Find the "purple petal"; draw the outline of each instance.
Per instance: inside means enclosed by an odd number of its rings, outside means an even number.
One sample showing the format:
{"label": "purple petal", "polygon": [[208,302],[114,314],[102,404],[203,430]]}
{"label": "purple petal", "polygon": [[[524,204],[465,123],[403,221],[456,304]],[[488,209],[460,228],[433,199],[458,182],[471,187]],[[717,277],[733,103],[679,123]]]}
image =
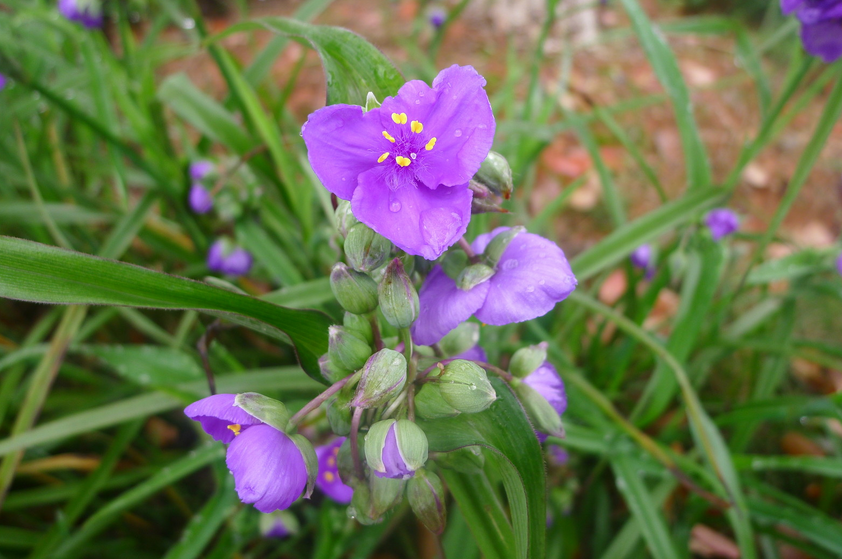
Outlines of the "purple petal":
{"label": "purple petal", "polygon": [[213,162],[206,160],[201,160],[193,163],[189,166],[189,174],[192,181],[200,181],[215,170],[215,166]]}
{"label": "purple petal", "polygon": [[191,208],[195,213],[202,214],[207,213],[213,206],[213,199],[209,191],[199,184],[192,184],[189,194],[189,203]]}
{"label": "purple petal", "polygon": [[213,243],[209,249],[206,262],[207,266],[210,270],[219,272],[222,271],[224,265],[225,241],[220,239]]}
{"label": "purple petal", "polygon": [[244,249],[238,247],[225,257],[222,271],[226,274],[235,276],[244,275],[248,273],[252,267],[253,261],[252,255]]}
{"label": "purple petal", "polygon": [[739,226],[739,218],[735,212],[727,208],[718,208],[710,211],[705,218],[705,222],[710,231],[713,240],[717,241],[723,237],[731,234],[738,230]]}
{"label": "purple petal", "polygon": [[375,475],[382,478],[405,479],[413,475],[415,471],[408,468],[403,457],[400,452],[397,442],[396,429],[397,423],[393,423],[389,429],[381,455],[385,472],[379,472],[375,471]]}
{"label": "purple petal", "polygon": [[89,29],[101,27],[103,22],[101,7],[98,2],[86,2],[85,6],[80,6],[78,0],[58,0],[58,11],[67,19],[79,23]]}
{"label": "purple petal", "polygon": [[193,420],[200,422],[204,431],[218,441],[227,444],[233,442],[236,433],[227,427],[233,425],[242,425],[241,433],[246,431],[245,427],[261,424],[261,422],[240,408],[233,405],[236,395],[232,394],[217,394],[198,401],[185,408],[184,413]]}
{"label": "purple petal", "polygon": [[801,6],[806,0],[781,0],[781,10],[784,15],[789,15]]}
{"label": "purple petal", "polygon": [[6,87],[7,83],[7,77],[2,74],[0,74],[0,90],[4,89]]}
{"label": "purple petal", "polygon": [[319,473],[316,480],[316,486],[331,499],[341,504],[346,504],[350,503],[353,495],[353,489],[342,482],[339,475],[337,457],[339,450],[345,440],[344,436],[336,439],[331,443],[327,445],[316,447],[315,451],[318,459]]}
{"label": "purple petal", "polygon": [[503,253],[494,276],[487,282],[490,286],[484,304],[474,315],[482,322],[493,325],[503,325],[532,319],[547,313],[559,302],[567,297],[576,287],[577,281],[562,250],[553,242],[534,234],[522,233],[513,239]]}
{"label": "purple petal", "polygon": [[801,31],[801,37],[805,50],[812,55],[822,58],[826,63],[830,63],[842,57],[842,19],[837,19],[820,22],[810,25],[803,25]]}
{"label": "purple petal", "polygon": [[551,404],[559,415],[563,414],[567,406],[567,399],[565,387],[562,380],[553,365],[545,361],[541,366],[523,379],[523,382],[532,388]]}
{"label": "purple petal", "polygon": [[630,258],[632,265],[638,268],[647,269],[652,259],[652,247],[648,244],[643,244],[631,253]]}
{"label": "purple petal", "polygon": [[307,472],[303,456],[290,438],[285,434],[267,425],[257,425],[246,430],[234,439],[228,449],[226,463],[235,479],[235,488],[242,502],[252,504],[261,512],[267,513],[288,508],[302,494],[307,482]]}
{"label": "purple petal", "polygon": [[410,254],[422,256],[428,260],[435,260],[465,233],[471,216],[471,192],[466,185],[439,188],[434,191],[409,182],[392,191],[384,179],[384,174],[390,173],[381,169],[373,169],[359,175],[359,183],[352,200],[352,209],[355,216],[378,233],[390,240],[399,248]]}
{"label": "purple petal", "polygon": [[452,357],[452,359],[461,359],[474,361],[487,362],[487,357],[486,353],[482,347],[478,345],[476,345],[464,352],[459,354]]}
{"label": "purple petal", "polygon": [[484,252],[487,246],[493,238],[497,236],[500,232],[508,231],[511,227],[497,227],[490,232],[478,235],[471,245],[472,249],[475,253],[480,254]]}
{"label": "purple petal", "polygon": [[291,532],[284,523],[282,519],[276,518],[268,531],[267,531],[262,535],[266,538],[281,539],[288,537],[291,533]]}
{"label": "purple petal", "polygon": [[393,145],[384,138],[378,110],[374,110],[364,113],[362,107],[353,105],[332,105],[321,109],[311,114],[302,129],[302,133],[308,152],[308,158],[315,173],[326,189],[345,200],[351,200],[360,174],[377,166],[379,156],[392,150]]}
{"label": "purple petal", "polygon": [[489,290],[490,282],[485,282],[468,291],[460,290],[453,279],[447,276],[441,267],[436,265],[427,277],[419,293],[420,313],[418,318],[411,328],[413,338],[419,345],[430,345],[437,342],[449,332],[466,320],[481,307]]}
{"label": "purple petal", "polygon": [[842,275],[842,254],[841,254],[837,257],[836,262],[836,268],[839,274]]}

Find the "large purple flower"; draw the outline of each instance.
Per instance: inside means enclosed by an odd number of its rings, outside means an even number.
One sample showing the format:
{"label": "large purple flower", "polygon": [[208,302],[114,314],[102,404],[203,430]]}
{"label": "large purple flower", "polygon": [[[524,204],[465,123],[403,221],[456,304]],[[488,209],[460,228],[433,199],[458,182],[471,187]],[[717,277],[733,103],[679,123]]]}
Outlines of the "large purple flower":
{"label": "large purple flower", "polygon": [[[550,404],[560,416],[563,414],[567,407],[567,397],[564,384],[557,371],[551,363],[546,360],[543,364],[530,374],[523,378],[523,383],[529,386],[550,403]],[[547,435],[538,432],[538,437],[541,442],[547,440]]]}
{"label": "large purple flower", "polygon": [[813,55],[821,58],[829,64],[842,56],[842,0],[781,0],[781,8],[785,15],[795,14],[802,24],[801,37],[805,50]]}
{"label": "large purple flower", "polygon": [[736,232],[739,228],[739,216],[733,211],[727,208],[718,208],[710,211],[705,217],[705,223],[709,229],[713,240],[717,241],[726,236]]}
{"label": "large purple flower", "polygon": [[81,24],[85,27],[89,29],[97,28],[102,26],[103,22],[102,8],[100,0],[58,0],[58,10],[67,19]]}
{"label": "large purple flower", "polygon": [[[448,276],[440,266],[434,267],[419,292],[421,314],[412,327],[413,338],[421,345],[429,345],[437,342],[446,334],[474,314],[481,322],[492,325],[502,325],[529,320],[545,314],[574,290],[577,282],[562,250],[553,242],[532,233],[521,233],[514,238],[503,252],[494,274],[489,280],[466,291],[459,288],[454,280]],[[476,253],[482,253],[493,237],[510,228],[502,227],[477,237],[471,246]]]}
{"label": "large purple flower", "polygon": [[313,170],[325,187],[339,198],[350,201],[355,217],[408,253],[434,261],[464,234],[470,219],[472,194],[467,185],[487,155],[494,137],[495,122],[487,95],[483,88],[486,82],[471,66],[454,66],[440,72],[431,87],[419,80],[407,82],[394,97],[387,97],[380,107],[365,112],[362,107],[354,105],[332,105],[312,113],[301,130]]}
{"label": "large purple flower", "polygon": [[346,504],[350,503],[353,496],[353,488],[344,484],[340,478],[337,459],[339,450],[345,440],[344,436],[336,439],[332,443],[322,446],[316,447],[315,451],[318,459],[319,472],[316,481],[316,486],[331,499],[341,504]]}
{"label": "large purple flower", "polygon": [[216,440],[230,444],[227,451],[226,463],[235,479],[235,488],[242,502],[252,504],[260,511],[266,513],[287,508],[304,492],[308,477],[304,457],[291,438],[284,433],[256,419],[234,404],[235,394],[218,394],[193,403],[185,409],[185,415],[200,422],[204,430]]}

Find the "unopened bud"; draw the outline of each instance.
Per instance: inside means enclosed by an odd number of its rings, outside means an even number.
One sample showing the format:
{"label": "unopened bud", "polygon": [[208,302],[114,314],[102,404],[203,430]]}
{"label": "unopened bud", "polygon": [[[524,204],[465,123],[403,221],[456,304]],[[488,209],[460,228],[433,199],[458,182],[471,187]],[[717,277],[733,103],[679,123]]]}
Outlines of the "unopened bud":
{"label": "unopened bud", "polygon": [[445,366],[444,370],[438,378],[438,384],[442,395],[446,402],[459,411],[465,413],[475,413],[485,410],[496,400],[496,392],[489,382],[485,371],[473,362],[459,359],[452,361]]}
{"label": "unopened bud", "polygon": [[426,463],[428,455],[428,442],[424,431],[414,422],[404,419],[398,420],[391,419],[378,422],[372,425],[365,439],[365,448],[366,460],[368,464],[378,477],[386,477],[396,479],[408,479],[413,476],[415,471],[420,468]]}
{"label": "unopened bud", "polygon": [[352,212],[350,202],[345,200],[339,200],[336,209],[334,213],[335,223],[338,231],[343,237],[347,237],[349,231],[358,221]]}
{"label": "unopened bud", "polygon": [[348,262],[353,269],[360,272],[371,272],[383,264],[388,257],[392,246],[390,241],[375,232],[363,223],[357,223],[348,231],[344,247]]}
{"label": "unopened bud", "polygon": [[544,397],[531,387],[524,383],[515,379],[510,383],[513,389],[520,401],[537,431],[551,436],[564,437],[564,429],[560,415]]}
{"label": "unopened bud", "polygon": [[456,416],[460,413],[444,399],[438,386],[433,383],[426,383],[415,396],[415,406],[417,414],[424,419],[436,419]]}
{"label": "unopened bud", "polygon": [[404,490],[406,483],[403,479],[395,479],[371,475],[369,478],[369,487],[371,491],[371,505],[373,514],[380,517],[402,501]]}
{"label": "unopened bud", "polygon": [[307,438],[299,434],[293,434],[288,436],[296,446],[301,454],[304,460],[307,473],[307,485],[303,496],[308,499],[311,495],[315,484],[318,473],[318,459],[313,446]]}
{"label": "unopened bud", "polygon": [[251,392],[239,394],[235,397],[234,405],[242,409],[255,418],[269,425],[282,432],[286,430],[291,415],[284,404],[279,401],[257,393]]}
{"label": "unopened bud", "polygon": [[371,496],[371,491],[367,483],[356,479],[353,484],[353,494],[351,503],[347,510],[348,517],[355,520],[363,525],[371,525],[383,521],[381,516],[374,514]]}
{"label": "unopened bud", "polygon": [[509,199],[513,190],[512,170],[506,158],[491,150],[472,179],[487,187],[490,191],[507,199]]}
{"label": "unopened bud", "polygon": [[456,281],[457,287],[462,290],[467,291],[487,281],[493,277],[495,273],[494,269],[487,265],[482,263],[477,263],[467,267],[461,272]]}
{"label": "unopened bud", "polygon": [[328,401],[326,407],[326,415],[332,431],[337,435],[342,436],[346,436],[350,433],[352,416],[350,406],[349,397],[341,392],[339,394]]}
{"label": "unopened bud", "polygon": [[331,383],[335,383],[345,377],[352,372],[330,358],[329,353],[324,353],[318,360],[318,362],[322,376]]}
{"label": "unopened bud", "polygon": [[539,344],[522,348],[514,353],[510,362],[509,371],[515,376],[521,378],[528,376],[545,362],[547,358],[547,349],[548,345],[545,341]]}
{"label": "unopened bud", "polygon": [[300,528],[299,522],[293,514],[286,510],[281,510],[266,514],[260,514],[259,527],[261,535],[265,538],[269,538],[280,539],[297,534]]}
{"label": "unopened bud", "polygon": [[488,244],[483,254],[487,262],[490,266],[495,267],[501,258],[504,251],[515,237],[526,230],[523,226],[517,226],[511,228],[496,235]]}
{"label": "unopened bud", "polygon": [[377,284],[366,274],[354,271],[342,263],[338,263],[333,266],[330,278],[331,289],[339,303],[346,311],[356,314],[364,314],[373,311],[377,306]]}
{"label": "unopened bud", "polygon": [[362,375],[351,405],[355,407],[367,408],[378,407],[399,393],[404,387],[407,375],[407,363],[405,357],[399,352],[387,348],[379,351],[370,357],[366,362],[362,370]]}
{"label": "unopened bud", "polygon": [[463,322],[438,342],[440,348],[445,356],[454,356],[466,352],[478,344],[480,336],[480,328],[479,324],[472,322]]}
{"label": "unopened bud", "polygon": [[446,523],[446,512],[444,488],[439,477],[435,473],[423,468],[417,471],[415,476],[409,480],[407,487],[407,498],[414,513],[429,530],[438,535],[443,533]]}
{"label": "unopened bud", "polygon": [[348,331],[344,327],[338,326],[332,326],[328,328],[329,336],[329,351],[328,353],[330,360],[349,370],[355,371],[363,366],[372,353],[371,349],[368,343]]}
{"label": "unopened bud", "polygon": [[378,289],[381,312],[389,323],[396,328],[408,328],[417,318],[419,314],[419,300],[417,291],[406,273],[400,260],[396,258],[388,264]]}
{"label": "unopened bud", "polygon": [[349,332],[371,344],[373,343],[373,333],[371,323],[368,317],[347,312],[346,312],[343,319],[343,325]]}

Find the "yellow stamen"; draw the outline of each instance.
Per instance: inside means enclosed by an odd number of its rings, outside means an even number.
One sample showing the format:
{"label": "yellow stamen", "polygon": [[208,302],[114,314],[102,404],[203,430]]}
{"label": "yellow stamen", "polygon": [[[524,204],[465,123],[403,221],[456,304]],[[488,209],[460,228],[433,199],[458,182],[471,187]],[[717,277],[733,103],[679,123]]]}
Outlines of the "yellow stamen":
{"label": "yellow stamen", "polygon": [[434,137],[429,140],[430,141],[426,144],[425,149],[428,151],[432,150],[435,146],[436,142],[436,138]]}
{"label": "yellow stamen", "polygon": [[393,121],[397,124],[406,124],[407,122],[407,117],[406,113],[392,113],[391,117]]}
{"label": "yellow stamen", "polygon": [[411,160],[408,158],[400,156],[397,156],[396,159],[397,164],[402,167],[406,167],[411,164]]}
{"label": "yellow stamen", "polygon": [[241,432],[241,425],[237,424],[232,424],[227,426],[227,428],[233,432],[235,436],[238,436]]}
{"label": "yellow stamen", "polygon": [[412,121],[411,124],[411,131],[415,133],[421,133],[423,129],[423,125],[421,122],[417,121]]}
{"label": "yellow stamen", "polygon": [[333,450],[333,454],[336,456],[338,456],[339,452],[339,447],[335,447]]}
{"label": "yellow stamen", "polygon": [[385,152],[378,158],[377,162],[380,163],[381,163],[386,160],[386,159],[390,154],[389,152]]}
{"label": "yellow stamen", "polygon": [[335,457],[331,456],[329,456],[326,462],[327,462],[328,466],[332,467],[336,465],[336,461]]}
{"label": "yellow stamen", "polygon": [[335,477],[333,473],[331,472],[326,472],[324,475],[325,480],[330,483],[334,481]]}
{"label": "yellow stamen", "polygon": [[388,140],[389,142],[394,143],[395,143],[395,138],[390,135],[387,131],[383,131],[382,133],[384,138]]}

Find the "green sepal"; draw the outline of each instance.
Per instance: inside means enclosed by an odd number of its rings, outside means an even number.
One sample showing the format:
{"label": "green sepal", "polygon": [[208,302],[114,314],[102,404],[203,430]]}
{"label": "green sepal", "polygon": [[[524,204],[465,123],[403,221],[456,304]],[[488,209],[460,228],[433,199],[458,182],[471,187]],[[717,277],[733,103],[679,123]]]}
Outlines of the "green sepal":
{"label": "green sepal", "polygon": [[456,416],[460,413],[444,399],[438,386],[433,383],[427,383],[415,394],[415,408],[418,415],[425,419],[437,419]]}
{"label": "green sepal", "polygon": [[313,446],[307,438],[299,434],[294,434],[289,436],[293,442],[301,453],[304,460],[308,478],[304,498],[309,499],[315,486],[316,479],[318,474],[318,459]]}
{"label": "green sepal", "polygon": [[283,403],[279,401],[257,393],[248,392],[236,395],[234,405],[242,409],[248,414],[266,424],[271,426],[281,432],[285,432],[292,414],[287,409]]}

